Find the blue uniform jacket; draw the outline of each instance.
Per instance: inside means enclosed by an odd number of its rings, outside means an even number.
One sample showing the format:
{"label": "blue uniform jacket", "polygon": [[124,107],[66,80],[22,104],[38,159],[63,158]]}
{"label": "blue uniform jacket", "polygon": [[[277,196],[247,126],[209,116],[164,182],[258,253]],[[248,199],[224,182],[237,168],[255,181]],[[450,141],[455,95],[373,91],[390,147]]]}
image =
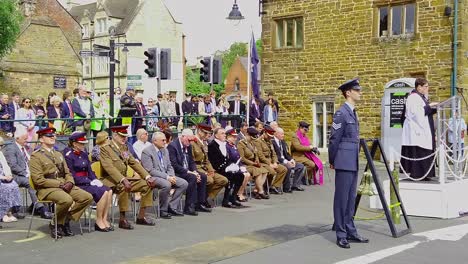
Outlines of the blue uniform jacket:
{"label": "blue uniform jacket", "polygon": [[351,109],[347,104],[343,104],[335,114],[333,118],[328,150],[329,152],[329,162],[336,170],[357,171],[358,169],[358,158],[360,145],[359,144],[359,124],[357,118]]}
{"label": "blue uniform jacket", "polygon": [[95,175],[91,168],[91,162],[89,161],[87,152],[82,151],[78,154],[73,151],[73,149],[66,147],[63,152],[65,160],[77,186],[85,186],[90,184],[92,180],[96,179]]}

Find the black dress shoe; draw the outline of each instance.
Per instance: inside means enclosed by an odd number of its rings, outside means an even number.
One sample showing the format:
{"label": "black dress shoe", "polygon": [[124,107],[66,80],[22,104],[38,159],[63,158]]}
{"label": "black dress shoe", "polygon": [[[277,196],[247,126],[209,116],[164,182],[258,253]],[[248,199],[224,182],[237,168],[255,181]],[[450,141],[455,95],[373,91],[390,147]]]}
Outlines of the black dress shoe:
{"label": "black dress shoe", "polygon": [[264,193],[259,193],[259,195],[261,198],[262,199],[270,199],[269,195],[268,195]]}
{"label": "black dress shoe", "polygon": [[53,214],[47,211],[43,210],[40,215],[42,217],[40,218],[47,219],[51,219],[53,218]]}
{"label": "black dress shoe", "polygon": [[59,225],[59,228],[61,228],[63,236],[73,236],[75,235],[71,230],[69,223],[70,222],[68,222],[63,225]]}
{"label": "black dress shoe", "polygon": [[244,206],[240,203],[235,200],[237,199],[231,199],[231,204],[237,207],[241,207]]}
{"label": "black dress shoe", "polygon": [[258,200],[263,199],[261,195],[258,193],[254,193],[254,198],[256,199],[260,199]]}
{"label": "black dress shoe", "polygon": [[57,226],[57,231],[56,233],[55,226],[56,225],[50,224],[49,223],[49,227],[51,232],[51,237],[55,239],[56,238],[58,239],[63,237],[62,230],[58,227]]}
{"label": "black dress shoe", "polygon": [[230,203],[222,203],[222,207],[235,209],[236,208],[238,207],[233,205]]}
{"label": "black dress shoe", "polygon": [[207,208],[203,205],[202,204],[198,204],[195,208],[196,211],[201,212],[211,213],[212,210],[208,208]]}
{"label": "black dress shoe", "polygon": [[214,200],[212,203],[207,201],[201,204],[203,205],[203,206],[210,209],[214,207]]}
{"label": "black dress shoe", "polygon": [[349,243],[346,239],[342,238],[341,239],[337,239],[336,245],[337,244],[340,248],[344,248],[349,249],[350,247]]}
{"label": "black dress shoe", "polygon": [[18,219],[23,219],[26,217],[24,216],[26,215],[22,214],[16,212],[11,214],[13,215],[13,216]]}
{"label": "black dress shoe", "polygon": [[190,208],[184,210],[184,214],[188,215],[197,216],[198,214],[199,213],[194,210],[196,209]]}
{"label": "black dress shoe", "polygon": [[160,211],[160,217],[164,219],[170,219],[172,218],[170,213],[164,211]]}
{"label": "black dress shoe", "polygon": [[305,190],[301,187],[292,187],[292,190],[297,191],[303,191]]}
{"label": "black dress shoe", "polygon": [[109,228],[105,227],[107,228],[100,228],[96,223],[95,225],[95,231],[104,232],[109,232],[110,231]]}
{"label": "black dress shoe", "polygon": [[271,194],[275,194],[279,195],[280,193],[280,192],[276,187],[272,187],[269,189],[269,193]]}
{"label": "black dress shoe", "polygon": [[238,195],[236,195],[236,200],[239,202],[247,202],[248,200],[248,198],[240,199],[240,196]]}
{"label": "black dress shoe", "polygon": [[135,228],[125,219],[121,220],[119,222],[119,228],[129,230],[131,230]]}
{"label": "black dress shoe", "polygon": [[369,239],[359,236],[361,235],[357,235],[355,236],[351,236],[347,237],[347,239],[349,242],[360,243],[368,243],[369,241]]}
{"label": "black dress shoe", "polygon": [[106,228],[106,229],[110,231],[114,231],[115,230],[113,225],[110,225],[110,226]]}
{"label": "black dress shoe", "polygon": [[290,193],[294,192],[290,189],[288,190],[284,190],[284,193]]}
{"label": "black dress shoe", "polygon": [[168,212],[172,215],[171,216],[181,217],[185,215],[181,212],[177,210],[170,208],[168,208]]}
{"label": "black dress shoe", "polygon": [[151,226],[155,226],[155,223],[153,221],[149,220],[148,220],[145,218],[138,219],[137,217],[136,224],[141,225]]}

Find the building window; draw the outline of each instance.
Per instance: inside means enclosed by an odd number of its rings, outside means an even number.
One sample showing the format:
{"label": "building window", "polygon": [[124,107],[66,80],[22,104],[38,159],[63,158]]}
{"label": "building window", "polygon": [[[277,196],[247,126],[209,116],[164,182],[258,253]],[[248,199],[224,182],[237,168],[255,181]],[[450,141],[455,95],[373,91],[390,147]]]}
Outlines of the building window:
{"label": "building window", "polygon": [[101,33],[105,33],[107,30],[107,19],[105,18],[101,18],[96,20],[97,22],[97,27],[96,31],[98,34]]}
{"label": "building window", "polygon": [[238,78],[235,79],[234,91],[239,91],[240,89],[240,83]]}
{"label": "building window", "polygon": [[315,146],[322,150],[326,150],[328,147],[328,139],[330,134],[331,126],[333,120],[334,108],[334,102],[314,102],[313,107],[314,116],[313,129],[313,141]]}
{"label": "building window", "polygon": [[84,74],[86,75],[90,75],[90,59],[92,58],[88,57],[84,57],[86,58],[83,58],[83,62]]}
{"label": "building window", "polygon": [[415,32],[416,10],[416,3],[406,3],[408,4],[398,5],[382,6],[378,8],[378,13],[379,17],[378,21],[379,25],[379,29],[378,31],[379,37],[385,37],[407,35],[413,35]]}
{"label": "building window", "polygon": [[90,34],[89,33],[89,24],[83,24],[82,32],[83,38],[89,38]]}
{"label": "building window", "polygon": [[303,48],[303,38],[304,40],[303,33],[304,32],[303,25],[303,20],[302,16],[297,18],[288,18],[277,20],[275,21],[276,29],[276,48]]}

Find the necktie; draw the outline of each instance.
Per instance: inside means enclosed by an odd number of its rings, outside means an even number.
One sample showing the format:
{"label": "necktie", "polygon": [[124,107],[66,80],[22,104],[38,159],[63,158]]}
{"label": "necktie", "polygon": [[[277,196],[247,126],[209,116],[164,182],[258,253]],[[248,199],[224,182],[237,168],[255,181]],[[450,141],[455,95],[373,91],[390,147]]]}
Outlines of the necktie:
{"label": "necktie", "polygon": [[26,152],[24,147],[20,148],[22,149],[22,152],[25,162],[28,163],[29,159],[28,160],[28,156]]}
{"label": "necktie", "polygon": [[67,102],[68,110],[69,108],[70,118],[74,118],[74,114],[72,110],[72,108],[70,102]]}
{"label": "necktie", "polygon": [[188,169],[188,163],[187,154],[188,156],[187,152],[187,148],[185,146],[183,149],[184,160],[183,161],[183,167],[186,169]]}
{"label": "necktie", "polygon": [[235,112],[233,112],[237,115],[239,115],[239,103],[237,100],[235,103]]}
{"label": "necktie", "polygon": [[158,154],[159,160],[162,166],[163,162],[163,156],[161,151],[158,151]]}

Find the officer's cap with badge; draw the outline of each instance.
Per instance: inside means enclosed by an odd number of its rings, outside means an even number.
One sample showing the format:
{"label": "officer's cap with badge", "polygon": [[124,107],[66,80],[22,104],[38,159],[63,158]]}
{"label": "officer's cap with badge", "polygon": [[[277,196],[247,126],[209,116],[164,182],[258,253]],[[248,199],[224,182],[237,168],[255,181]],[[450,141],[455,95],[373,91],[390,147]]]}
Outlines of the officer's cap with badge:
{"label": "officer's cap with badge", "polygon": [[268,126],[265,126],[263,131],[265,135],[266,133],[269,137],[273,137],[276,131],[274,129],[267,125]]}
{"label": "officer's cap with badge", "polygon": [[258,131],[255,127],[250,127],[248,128],[247,129],[247,134],[252,137],[255,138],[257,137],[259,132]]}
{"label": "officer's cap with badge", "polygon": [[212,127],[210,125],[202,123],[201,123],[197,125],[197,129],[201,131],[201,132],[208,133],[212,133]]}
{"label": "officer's cap with badge", "polygon": [[352,90],[350,89],[359,91],[362,89],[359,83],[360,78],[357,77],[342,84],[338,89],[342,91],[343,95],[344,95],[346,91],[350,90]]}
{"label": "officer's cap with badge", "polygon": [[300,121],[298,125],[300,129],[301,128],[309,129],[310,124],[304,121]]}
{"label": "officer's cap with badge", "polygon": [[237,137],[238,135],[238,134],[235,129],[231,127],[232,128],[227,129],[226,132],[226,136],[232,136]]}
{"label": "officer's cap with badge", "polygon": [[44,136],[47,137],[54,137],[56,134],[55,135],[56,129],[52,127],[48,127],[48,128],[41,129],[36,132],[36,133],[38,136],[40,138]]}
{"label": "officer's cap with badge", "polygon": [[88,139],[86,138],[86,134],[87,133],[83,132],[76,131],[72,133],[69,138],[69,141],[72,142],[82,143],[83,144],[88,143]]}
{"label": "officer's cap with badge", "polygon": [[122,126],[114,126],[110,128],[113,133],[117,133],[119,135],[124,137],[128,137],[129,136],[128,133],[128,126],[124,125]]}

